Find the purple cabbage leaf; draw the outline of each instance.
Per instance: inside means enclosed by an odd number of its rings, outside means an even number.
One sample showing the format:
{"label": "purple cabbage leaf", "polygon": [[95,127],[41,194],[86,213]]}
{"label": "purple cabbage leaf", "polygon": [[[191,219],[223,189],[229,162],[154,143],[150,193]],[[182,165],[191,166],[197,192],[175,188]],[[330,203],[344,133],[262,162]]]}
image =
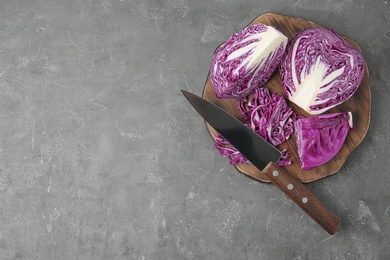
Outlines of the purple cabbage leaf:
{"label": "purple cabbage leaf", "polygon": [[349,112],[338,112],[334,113],[319,115],[306,118],[300,118],[295,121],[294,126],[297,143],[298,154],[301,162],[301,168],[307,170],[325,163],[332,159],[339,151],[344,143],[350,129],[353,129],[352,122],[352,114]]}

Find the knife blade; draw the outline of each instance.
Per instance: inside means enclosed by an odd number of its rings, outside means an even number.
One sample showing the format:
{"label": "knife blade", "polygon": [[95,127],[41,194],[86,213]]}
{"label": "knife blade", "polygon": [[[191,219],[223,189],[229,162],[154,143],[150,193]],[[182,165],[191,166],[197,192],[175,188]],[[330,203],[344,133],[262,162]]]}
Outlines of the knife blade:
{"label": "knife blade", "polygon": [[201,116],[219,133],[257,168],[263,172],[270,180],[274,184],[302,209],[326,231],[331,235],[335,233],[342,219],[329,211],[316,197],[312,192],[305,187],[302,183],[276,164],[281,156],[281,152],[262,138],[236,118],[232,116],[221,108],[194,94],[185,90],[181,90],[182,94]]}

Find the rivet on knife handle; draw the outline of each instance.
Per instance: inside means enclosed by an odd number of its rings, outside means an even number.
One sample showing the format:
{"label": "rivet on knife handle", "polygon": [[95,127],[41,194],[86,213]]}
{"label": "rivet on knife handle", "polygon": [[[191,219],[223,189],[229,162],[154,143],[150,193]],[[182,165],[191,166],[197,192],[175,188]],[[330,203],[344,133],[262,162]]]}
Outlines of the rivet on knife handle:
{"label": "rivet on knife handle", "polygon": [[314,220],[326,231],[331,235],[335,234],[336,231],[341,221],[341,218],[335,215],[325,208],[317,198],[306,188],[304,184],[292,177],[283,169],[272,162],[271,162],[262,170],[272,182],[292,200],[300,207]]}

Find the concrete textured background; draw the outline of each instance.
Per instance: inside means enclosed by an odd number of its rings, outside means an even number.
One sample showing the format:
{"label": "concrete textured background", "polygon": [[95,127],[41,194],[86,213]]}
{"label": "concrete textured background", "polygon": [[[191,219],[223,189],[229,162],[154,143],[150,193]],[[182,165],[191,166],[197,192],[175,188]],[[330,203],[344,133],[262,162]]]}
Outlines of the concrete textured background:
{"label": "concrete textured background", "polygon": [[[63,0],[3,0],[0,4],[0,259],[334,259],[390,259],[390,173],[389,169],[390,95],[390,9],[388,0],[374,1],[357,0],[335,1],[282,0],[278,1],[188,0]],[[256,182],[238,173],[215,150],[202,121],[181,95],[179,89],[187,89],[197,94],[201,94],[215,48],[233,33],[243,28],[259,15],[269,12],[299,17],[321,24],[355,40],[361,47],[370,70],[372,97],[372,115],[370,129],[365,139],[351,155],[339,173],[333,176],[307,185],[329,209],[342,217],[343,221],[337,235],[329,236],[274,186]]]}

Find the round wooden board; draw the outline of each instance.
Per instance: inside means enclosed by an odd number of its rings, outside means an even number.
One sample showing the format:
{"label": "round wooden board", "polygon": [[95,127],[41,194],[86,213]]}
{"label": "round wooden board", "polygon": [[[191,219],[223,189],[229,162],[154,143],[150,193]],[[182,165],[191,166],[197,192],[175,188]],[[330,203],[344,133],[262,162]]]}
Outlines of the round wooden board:
{"label": "round wooden board", "polygon": [[[359,88],[350,99],[336,107],[329,110],[328,112],[348,111],[352,112],[353,118],[353,123],[356,129],[350,131],[343,146],[337,155],[331,160],[324,164],[308,170],[302,170],[300,166],[300,161],[297,151],[295,134],[291,134],[291,138],[277,147],[280,150],[287,148],[291,155],[290,158],[292,165],[283,167],[291,174],[302,182],[307,183],[332,175],[338,172],[351,152],[356,148],[363,139],[368,130],[370,121],[371,101],[371,97],[368,68],[366,64],[365,75]],[[290,40],[300,31],[307,28],[317,28],[322,26],[306,20],[271,13],[267,13],[256,18],[251,24],[264,23],[262,24],[271,25],[278,29],[281,29]],[[203,98],[219,106],[237,118],[242,120],[237,107],[237,100],[220,99],[216,98],[209,76],[208,77],[203,92]],[[266,175],[251,164],[244,164],[240,163],[235,165],[237,170],[260,181],[266,182],[270,182]],[[269,88],[272,93],[278,92],[284,96],[281,79],[277,69],[267,83],[263,87]],[[289,106],[295,111],[304,116],[310,116],[305,112],[294,104],[288,101]],[[206,126],[214,142],[217,134],[211,126],[206,123]],[[343,36],[351,45],[361,52],[360,47],[352,40]]]}

